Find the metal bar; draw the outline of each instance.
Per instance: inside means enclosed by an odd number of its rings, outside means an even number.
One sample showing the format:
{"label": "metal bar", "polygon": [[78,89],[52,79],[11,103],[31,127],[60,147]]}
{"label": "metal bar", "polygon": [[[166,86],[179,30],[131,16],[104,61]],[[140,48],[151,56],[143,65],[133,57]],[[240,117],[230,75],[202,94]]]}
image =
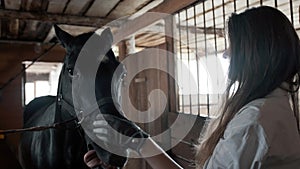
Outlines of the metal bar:
{"label": "metal bar", "polygon": [[199,67],[199,63],[198,52],[197,37],[197,30],[196,32],[197,27],[197,23],[196,10],[196,6],[194,6],[194,22],[195,34],[194,32],[195,38],[195,55],[196,59],[197,71],[197,105],[198,111],[197,113],[199,117],[200,115],[200,109],[201,111],[200,106],[200,87],[199,78],[200,80],[199,76],[200,74]]}
{"label": "metal bar", "polygon": [[232,1],[234,2],[234,12],[236,12],[236,0]]}
{"label": "metal bar", "polygon": [[[185,10],[186,22],[186,28],[187,40],[186,44],[187,42],[188,62],[188,66],[190,69],[190,51],[189,44],[190,46],[189,32],[187,28],[189,27],[188,22],[188,9]],[[192,101],[191,90],[189,87],[189,93],[190,91],[189,96],[190,110],[190,114],[192,114]],[[188,76],[189,82],[191,81],[190,72]]]}
{"label": "metal bar", "polygon": [[293,10],[293,2],[294,1],[290,0],[290,9],[291,17],[291,21],[292,25],[294,25],[294,21]]}
{"label": "metal bar", "polygon": [[[205,46],[205,50],[206,64],[207,66],[207,52],[208,54],[207,49],[207,43],[206,38],[207,40],[206,31],[206,21],[205,12],[206,14],[205,9],[205,3],[203,3],[203,15],[204,31],[204,39],[205,43],[204,41]],[[207,116],[210,117],[210,113],[209,100],[209,94],[207,91],[207,105],[206,103],[207,107]],[[207,89],[208,87],[208,79],[207,81]]]}
{"label": "metal bar", "polygon": [[[180,13],[178,13],[178,22],[179,28],[178,26],[179,34],[179,51],[180,57],[181,63],[180,61],[181,65],[180,65],[181,67],[181,77],[183,77],[182,66],[183,68],[182,63],[182,47],[181,32],[181,24],[180,17]],[[182,105],[182,112],[184,112],[184,95],[182,92],[182,101],[181,99]]]}
{"label": "metal bar", "polygon": [[263,3],[263,0],[260,0],[260,4],[262,7]]}
{"label": "metal bar", "polygon": [[[213,21],[214,37],[215,53],[214,51],[216,62],[218,61],[217,55],[218,51],[216,31],[216,24],[215,19],[216,21],[215,14],[215,7],[214,0],[212,0],[212,5]],[[216,79],[217,79],[216,81],[218,88],[220,84],[219,83],[219,76],[218,71],[219,73],[218,68],[219,70],[218,64],[216,64]],[[219,94],[217,91],[216,95],[217,94],[218,103],[220,99],[219,97]],[[214,94],[214,91],[211,93]]]}
{"label": "metal bar", "polygon": [[275,0],[275,6],[277,9],[278,5],[277,0]]}
{"label": "metal bar", "polygon": [[246,3],[247,8],[249,8],[249,0],[247,0]]}
{"label": "metal bar", "polygon": [[[223,17],[224,29],[224,37],[225,51],[227,48],[226,33],[225,31],[226,23],[226,18],[225,14],[226,16],[225,11],[225,0],[222,0],[222,6],[223,10],[222,8],[223,13]],[[249,3],[249,0],[247,0],[247,3]]]}

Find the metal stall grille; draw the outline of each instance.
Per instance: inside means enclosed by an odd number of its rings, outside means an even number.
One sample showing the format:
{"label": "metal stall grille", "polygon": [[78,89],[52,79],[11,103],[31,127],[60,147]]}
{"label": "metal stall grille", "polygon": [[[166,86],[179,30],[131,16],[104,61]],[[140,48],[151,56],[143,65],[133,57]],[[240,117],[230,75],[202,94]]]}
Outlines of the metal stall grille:
{"label": "metal stall grille", "polygon": [[229,60],[224,59],[223,54],[224,50],[228,48],[228,43],[225,37],[224,31],[228,17],[234,12],[240,13],[249,8],[263,5],[275,7],[282,11],[290,20],[294,25],[298,35],[300,34],[299,13],[300,0],[215,0],[207,0],[203,2],[198,2],[174,14],[175,20],[177,25],[175,39],[175,43],[177,47],[177,78],[179,87],[178,94],[178,98],[179,103],[178,108],[178,112],[203,116],[214,116],[222,99],[222,94],[225,90],[227,70],[229,65]]}

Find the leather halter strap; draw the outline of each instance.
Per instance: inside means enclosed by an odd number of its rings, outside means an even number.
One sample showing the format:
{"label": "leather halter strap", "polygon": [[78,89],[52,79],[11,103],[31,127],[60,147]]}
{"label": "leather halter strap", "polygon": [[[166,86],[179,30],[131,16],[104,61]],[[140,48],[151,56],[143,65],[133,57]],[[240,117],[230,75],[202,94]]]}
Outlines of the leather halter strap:
{"label": "leather halter strap", "polygon": [[77,117],[79,121],[78,123],[80,124],[84,119],[92,113],[104,106],[108,104],[113,104],[114,102],[112,97],[105,97],[100,99],[93,105],[89,108],[85,110],[77,109],[72,104],[65,100],[61,94],[59,94],[58,97],[58,105],[59,105],[64,109],[73,117],[75,116],[71,113],[75,111],[80,113],[77,114]]}
{"label": "leather halter strap", "polygon": [[113,97],[106,97],[99,99],[96,103],[89,108],[85,110],[80,110],[78,116],[77,114],[79,121],[78,123],[80,124],[83,120],[94,112],[98,109],[101,111],[101,107],[102,107],[108,104],[114,104],[114,102],[112,98]]}

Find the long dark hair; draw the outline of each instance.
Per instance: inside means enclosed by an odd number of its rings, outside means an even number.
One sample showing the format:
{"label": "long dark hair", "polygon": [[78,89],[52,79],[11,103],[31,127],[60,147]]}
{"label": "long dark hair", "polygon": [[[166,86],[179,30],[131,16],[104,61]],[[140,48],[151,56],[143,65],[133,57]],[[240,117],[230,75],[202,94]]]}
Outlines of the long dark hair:
{"label": "long dark hair", "polygon": [[[213,124],[208,126],[202,133],[196,159],[200,169],[204,165],[205,161],[212,155],[214,149],[220,138],[222,138],[225,130],[230,121],[241,108],[251,101],[255,99],[264,97],[276,88],[280,87],[289,92],[292,96],[293,108],[299,126],[297,92],[299,85],[300,53],[298,36],[288,18],[281,12],[275,8],[264,6],[255,8],[251,8],[240,14],[232,14],[228,21],[228,33],[230,45],[229,51],[230,59],[230,63],[228,75],[228,82],[224,97],[224,100],[220,115]],[[286,81],[289,85],[285,88],[280,85]]]}

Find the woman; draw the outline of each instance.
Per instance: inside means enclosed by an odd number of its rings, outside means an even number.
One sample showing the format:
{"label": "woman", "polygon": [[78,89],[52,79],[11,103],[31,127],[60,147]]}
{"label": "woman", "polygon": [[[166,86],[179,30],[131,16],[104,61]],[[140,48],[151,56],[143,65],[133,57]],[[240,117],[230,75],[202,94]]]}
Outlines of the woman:
{"label": "woman", "polygon": [[[230,64],[228,77],[229,81],[226,92],[225,99],[221,112],[221,116],[210,126],[201,142],[198,152],[197,158],[200,166],[205,164],[204,168],[282,168],[300,168],[300,146],[299,123],[297,92],[299,87],[300,53],[299,39],[292,25],[284,14],[273,8],[264,6],[250,9],[240,14],[233,14],[228,21],[228,32],[230,47],[228,51],[230,59]],[[289,95],[291,97],[292,109],[289,103]]]}
{"label": "woman", "polygon": [[[196,161],[198,168],[213,169],[219,168],[230,169],[234,169],[281,168],[279,169],[299,168],[300,164],[300,142],[299,119],[298,103],[297,94],[299,86],[300,58],[299,39],[292,25],[284,14],[272,7],[264,6],[250,9],[240,14],[232,14],[228,21],[228,32],[230,47],[226,52],[229,56],[230,62],[228,78],[229,80],[220,116],[216,119],[211,121],[203,132],[197,154]],[[157,169],[180,168],[150,137],[142,142],[135,142],[134,139],[124,142],[123,147],[129,147],[139,153],[153,168]],[[109,116],[105,116],[109,124],[120,123],[124,125],[117,130],[123,133],[132,133],[128,135],[148,138],[147,135],[140,130],[135,124],[126,120],[122,120]],[[107,134],[107,122],[101,118],[95,120],[95,133],[99,139],[106,141],[114,139],[111,135]],[[153,157],[148,157],[147,152],[151,150],[161,152],[161,154]],[[85,159],[87,163],[91,161],[86,157]],[[93,158],[101,163],[100,159]],[[130,131],[124,131],[124,128]]]}

